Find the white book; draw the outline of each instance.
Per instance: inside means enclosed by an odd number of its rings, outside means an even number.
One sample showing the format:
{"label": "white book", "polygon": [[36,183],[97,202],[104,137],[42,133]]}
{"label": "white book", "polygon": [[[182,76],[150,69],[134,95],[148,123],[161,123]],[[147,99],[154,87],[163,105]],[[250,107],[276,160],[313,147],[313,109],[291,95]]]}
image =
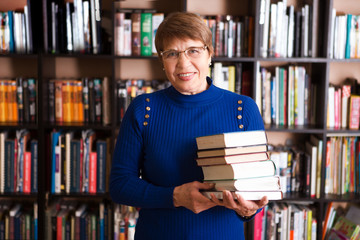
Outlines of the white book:
{"label": "white book", "polygon": [[123,55],[124,53],[124,24],[123,24],[125,17],[125,13],[119,12],[117,13],[115,13],[115,30],[114,35],[115,33],[114,40],[114,47],[115,55]]}
{"label": "white book", "polygon": [[303,67],[297,67],[298,71],[297,84],[297,119],[296,117],[295,121],[297,120],[296,124],[297,126],[301,126],[304,125],[304,107],[305,91],[305,68]]}
{"label": "white book", "polygon": [[[261,197],[267,196],[268,200],[281,200],[283,197],[283,193],[280,191],[236,191],[232,193],[239,194],[245,199],[243,200],[259,200],[263,198]],[[216,198],[221,199],[223,198],[223,192],[219,191],[203,191],[202,194],[208,198],[211,198],[211,194],[214,194]],[[236,199],[236,196],[233,198]]]}
{"label": "white book", "polygon": [[234,40],[235,34],[235,30],[234,26],[235,26],[234,22],[231,16],[229,15],[226,16],[230,19],[228,19],[228,39],[227,41],[228,45],[227,52],[227,56],[230,58],[234,56],[234,44],[235,38]]}
{"label": "white book", "polygon": [[152,16],[152,53],[153,55],[157,54],[156,48],[155,45],[155,38],[157,30],[162,21],[163,21],[164,17],[164,13],[153,13]]}
{"label": "white book", "polygon": [[267,176],[269,177],[247,178],[243,179],[225,180],[220,180],[206,181],[210,183],[215,183],[215,191],[219,191],[227,190],[232,191],[276,191],[281,190],[280,185],[280,177],[278,176]]}
{"label": "white book", "polygon": [[310,182],[310,195],[311,197],[315,197],[316,195],[316,182],[317,164],[317,146],[312,145],[310,142],[306,142],[306,152],[310,155],[311,159],[311,163]]}
{"label": "white book", "polygon": [[72,34],[73,48],[74,52],[76,52],[80,51],[79,37],[79,34],[77,30],[78,29],[77,24],[78,26],[76,14],[74,11],[72,14],[71,12],[72,26]]}
{"label": "white book", "polygon": [[30,30],[31,19],[29,17],[29,9],[27,5],[25,5],[24,8],[24,17],[25,23],[24,27],[25,27],[26,48],[27,53],[31,53],[32,51],[32,40]]}
{"label": "white book", "polygon": [[5,189],[5,141],[7,137],[7,132],[1,132],[0,135],[0,192],[3,193]]}
{"label": "white book", "polygon": [[124,19],[124,30],[123,53],[124,56],[131,56],[132,52],[131,42],[132,40],[131,36],[132,32],[132,27],[131,29],[132,24],[131,19]]}
{"label": "white book", "polygon": [[309,32],[309,5],[306,4],[303,8],[303,22],[304,26],[303,31],[303,46],[302,53],[303,57],[308,57],[308,50]]}
{"label": "white book", "polygon": [[68,52],[72,52],[74,50],[73,45],[72,25],[71,17],[72,19],[70,8],[70,4],[68,1],[66,4],[66,24],[67,42],[67,47],[66,47]]}
{"label": "white book", "polygon": [[292,5],[288,7],[289,11],[288,28],[288,40],[287,57],[291,58],[292,56],[293,58],[294,50],[293,52],[294,48],[294,6]]}
{"label": "white book", "polygon": [[280,57],[281,55],[281,47],[283,40],[283,28],[283,13],[284,9],[283,8],[287,6],[284,6],[282,1],[281,1],[277,3],[277,20],[276,18],[277,24],[276,22],[277,27],[275,47],[275,57]]}
{"label": "white book", "polygon": [[254,130],[252,131],[248,131],[228,132],[220,134],[211,135],[205,136],[200,136],[195,139],[197,144],[198,150],[205,149],[211,149],[228,147],[232,147],[249,146],[256,145],[267,144],[267,138],[265,130]]}
{"label": "white book", "polygon": [[334,118],[335,120],[335,114],[334,103],[335,87],[333,86],[329,86],[328,89],[328,106],[327,127],[329,128],[333,128],[335,125]]}
{"label": "white book", "polygon": [[71,140],[73,137],[73,132],[67,132],[65,135],[65,154],[66,154],[65,158],[66,166],[65,165],[66,173],[66,180],[65,187],[66,193],[70,193],[71,177],[71,161],[75,161],[75,159],[71,159],[71,150],[70,152],[71,146]]}
{"label": "white book", "polygon": [[338,35],[339,41],[339,59],[345,59],[346,40],[347,24],[347,18],[344,14],[343,16],[340,16],[339,21],[340,31],[340,35]]}
{"label": "white book", "polygon": [[76,17],[78,37],[78,41],[79,47],[78,51],[84,51],[85,49],[84,29],[83,8],[82,1],[83,0],[74,0],[74,10]]}
{"label": "white book", "polygon": [[216,62],[212,65],[214,66],[213,69],[213,82],[215,86],[222,87],[223,85],[224,80],[223,78],[222,67],[222,63],[220,62]]}
{"label": "white book", "polygon": [[27,51],[27,42],[26,37],[27,35],[26,28],[25,15],[23,14],[19,15],[21,16],[21,53],[26,53]]}
{"label": "white book", "polygon": [[95,14],[96,11],[95,6],[95,0],[90,0],[90,7],[91,31],[91,35],[93,54],[98,54],[98,47],[97,30]]}
{"label": "white book", "polygon": [[334,58],[334,53],[335,31],[335,24],[336,14],[336,10],[337,9],[333,8],[330,14],[331,14],[330,25],[330,33],[329,50],[329,58]]}
{"label": "white book", "polygon": [[21,26],[22,28],[21,17],[21,13],[15,12],[14,11],[13,17],[14,22],[14,33],[15,51],[17,53],[21,53],[21,46],[22,36],[21,38],[22,33]]}
{"label": "white book", "polygon": [[270,36],[269,39],[268,56],[273,57],[275,56],[275,49],[277,38],[277,4],[273,3],[271,4],[270,21],[270,28],[269,32]]}
{"label": "white book", "polygon": [[263,25],[262,31],[263,30],[261,42],[262,44],[260,47],[260,56],[264,58],[266,58],[268,54],[269,31],[270,15],[270,0],[263,0],[262,3],[264,10],[262,14],[260,16],[260,24],[264,24]]}

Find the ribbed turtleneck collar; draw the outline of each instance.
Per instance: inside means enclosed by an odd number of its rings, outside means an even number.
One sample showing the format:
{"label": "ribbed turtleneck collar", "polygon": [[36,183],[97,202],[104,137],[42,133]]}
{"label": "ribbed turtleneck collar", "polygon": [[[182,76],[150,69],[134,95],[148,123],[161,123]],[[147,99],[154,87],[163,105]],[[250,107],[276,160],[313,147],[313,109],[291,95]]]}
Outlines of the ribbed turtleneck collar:
{"label": "ribbed turtleneck collar", "polygon": [[205,104],[208,104],[213,102],[219,99],[223,93],[223,91],[214,85],[213,84],[213,80],[208,77],[206,78],[208,85],[209,83],[209,88],[206,90],[200,93],[192,95],[185,95],[179,92],[172,86],[171,86],[165,90],[165,95],[171,100],[177,104],[181,104],[180,105],[189,107],[193,106],[193,107]]}

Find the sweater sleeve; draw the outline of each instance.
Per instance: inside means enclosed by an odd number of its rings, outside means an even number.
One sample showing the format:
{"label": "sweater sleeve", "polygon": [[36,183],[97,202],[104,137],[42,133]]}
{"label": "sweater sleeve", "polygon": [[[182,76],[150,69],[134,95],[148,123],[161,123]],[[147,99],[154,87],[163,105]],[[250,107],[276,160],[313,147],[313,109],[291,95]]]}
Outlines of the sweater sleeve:
{"label": "sweater sleeve", "polygon": [[156,186],[140,178],[140,174],[143,158],[143,140],[142,133],[144,110],[144,103],[143,96],[140,96],[133,100],[125,114],[116,143],[113,155],[111,172],[110,177],[110,195],[114,202],[126,205],[144,208],[174,208],[173,201],[173,193],[174,187],[166,187]]}
{"label": "sweater sleeve", "polygon": [[263,120],[257,105],[253,99],[245,96],[246,100],[245,102],[243,116],[245,120],[244,124],[245,126],[245,131],[260,130],[265,130]]}

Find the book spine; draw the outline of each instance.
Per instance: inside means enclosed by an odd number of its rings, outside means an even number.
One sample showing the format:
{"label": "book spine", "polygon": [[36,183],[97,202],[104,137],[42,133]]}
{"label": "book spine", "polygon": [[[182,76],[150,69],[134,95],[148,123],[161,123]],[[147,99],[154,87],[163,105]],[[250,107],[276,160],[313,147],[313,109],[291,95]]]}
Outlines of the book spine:
{"label": "book spine", "polygon": [[155,38],[157,30],[159,26],[160,25],[164,18],[164,14],[162,13],[156,13],[152,14],[152,53],[153,55],[157,55],[157,53],[155,45]]}
{"label": "book spine", "polygon": [[15,140],[10,139],[6,139],[8,140],[5,140],[5,180],[4,192],[13,192],[14,190],[14,165],[15,157],[14,159],[15,153]]}
{"label": "book spine", "polygon": [[131,15],[131,19],[132,25],[131,30],[132,28],[132,45],[131,43],[132,49],[132,55],[135,56],[140,56],[141,54],[141,40],[140,42],[141,36],[141,13],[139,12],[133,12]]}
{"label": "book spine", "polygon": [[55,86],[55,118],[56,122],[62,123],[63,121],[63,105],[62,88],[62,81],[56,81],[54,82]]}
{"label": "book spine", "polygon": [[101,79],[96,78],[95,80],[94,78],[94,89],[93,87],[94,93],[94,102],[95,118],[95,122],[97,123],[101,123],[102,121],[102,88]]}
{"label": "book spine", "polygon": [[87,123],[88,123],[90,119],[89,108],[89,79],[86,77],[82,79],[82,92],[83,110],[84,122]]}
{"label": "book spine", "polygon": [[90,152],[89,161],[89,193],[96,193],[97,191],[97,186],[96,188],[97,182],[97,153],[95,152]]}
{"label": "book spine", "polygon": [[24,165],[23,182],[23,192],[26,193],[30,193],[31,191],[31,152],[26,152],[28,151],[24,152]]}
{"label": "book spine", "polygon": [[38,141],[34,139],[35,140],[31,140],[31,144],[30,148],[31,152],[31,192],[35,193],[38,192],[38,152]]}
{"label": "book spine", "polygon": [[144,56],[151,56],[152,54],[152,48],[151,44],[152,42],[152,13],[148,13],[144,12],[142,13],[141,14],[141,55]]}
{"label": "book spine", "polygon": [[54,123],[55,121],[55,89],[55,85],[54,81],[49,81],[48,84],[48,116],[49,122]]}
{"label": "book spine", "polygon": [[105,187],[106,171],[106,153],[107,145],[105,141],[98,140],[96,144],[97,160],[97,192],[100,193],[105,193],[106,191]]}
{"label": "book spine", "polygon": [[70,149],[71,147],[70,153],[71,157],[70,176],[70,192],[80,192],[80,168],[79,170],[80,162],[80,141],[78,140],[71,140]]}
{"label": "book spine", "polygon": [[29,99],[29,119],[32,123],[36,122],[36,117],[37,109],[36,105],[37,91],[35,79],[31,78],[29,78],[28,81],[28,87],[29,95],[28,93]]}

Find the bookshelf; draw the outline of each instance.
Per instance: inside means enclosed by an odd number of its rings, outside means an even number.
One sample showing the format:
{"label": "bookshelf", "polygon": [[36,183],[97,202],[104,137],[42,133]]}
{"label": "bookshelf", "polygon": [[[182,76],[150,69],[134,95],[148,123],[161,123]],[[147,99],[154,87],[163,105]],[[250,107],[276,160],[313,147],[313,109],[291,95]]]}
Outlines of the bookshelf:
{"label": "bookshelf", "polygon": [[[44,239],[47,235],[45,208],[62,199],[98,203],[104,200],[109,204],[111,200],[107,193],[92,194],[84,193],[51,193],[50,189],[51,177],[49,170],[51,165],[48,153],[50,133],[55,129],[78,134],[83,130],[92,129],[100,135],[109,139],[108,153],[112,153],[119,128],[119,122],[115,113],[118,109],[117,96],[117,81],[121,79],[165,80],[165,76],[156,56],[116,56],[114,50],[114,45],[112,41],[114,34],[114,15],[117,9],[153,9],[166,15],[175,11],[186,11],[198,13],[205,16],[220,14],[227,14],[235,16],[254,16],[254,34],[252,44],[252,55],[248,56],[236,57],[214,56],[213,62],[219,62],[229,65],[237,63],[242,63],[244,69],[249,70],[252,87],[251,95],[255,100],[258,96],[257,87],[259,83],[257,72],[263,67],[273,71],[276,67],[303,66],[311,78],[318,86],[314,94],[316,101],[316,106],[311,106],[316,112],[316,119],[311,125],[285,126],[273,124],[266,124],[266,130],[271,143],[275,145],[285,144],[286,139],[291,139],[294,144],[304,148],[304,142],[308,140],[310,135],[315,135],[325,143],[330,136],[360,136],[360,130],[352,130],[341,128],[327,128],[328,90],[329,84],[341,85],[346,77],[360,78],[360,59],[338,59],[330,57],[331,33],[331,21],[332,7],[338,14],[342,13],[360,15],[360,6],[356,0],[343,1],[337,0],[329,0],[319,3],[317,40],[316,45],[318,50],[316,57],[263,57],[260,50],[261,38],[261,27],[259,23],[261,17],[260,6],[265,2],[261,0],[252,1],[214,0],[186,0],[168,1],[164,0],[150,1],[120,1],[102,0],[103,27],[109,35],[108,42],[104,51],[98,54],[86,53],[68,53],[58,52],[54,54],[44,51],[43,27],[43,19],[41,14],[33,14],[34,51],[30,53],[0,53],[0,79],[6,78],[31,77],[37,79],[37,121],[32,123],[0,123],[0,132],[8,131],[13,133],[20,129],[26,129],[30,131],[32,136],[38,140],[39,151],[38,156],[38,192],[29,194],[17,193],[5,193],[0,195],[1,199],[13,202],[23,202],[26,206],[37,203],[39,208],[38,215],[38,233],[39,239]],[[110,80],[110,94],[111,112],[109,124],[95,123],[58,123],[49,121],[49,104],[48,84],[51,79],[95,77],[101,78],[107,76]],[[317,210],[316,216],[317,222],[317,239],[321,239],[322,231],[321,225],[329,202],[354,203],[360,203],[358,194],[325,194],[325,175],[326,143],[322,149],[321,182],[320,198],[311,198],[300,193],[288,194],[284,200],[279,202],[287,203],[296,202],[311,203]],[[2,0],[0,4],[0,11],[21,10],[27,4],[27,0]],[[286,4],[300,10],[303,5],[321,1],[304,1],[288,0]],[[42,9],[42,1],[30,0],[33,9]],[[248,224],[247,239],[251,239],[254,231],[252,224]],[[274,3],[279,1],[270,1]]]}

